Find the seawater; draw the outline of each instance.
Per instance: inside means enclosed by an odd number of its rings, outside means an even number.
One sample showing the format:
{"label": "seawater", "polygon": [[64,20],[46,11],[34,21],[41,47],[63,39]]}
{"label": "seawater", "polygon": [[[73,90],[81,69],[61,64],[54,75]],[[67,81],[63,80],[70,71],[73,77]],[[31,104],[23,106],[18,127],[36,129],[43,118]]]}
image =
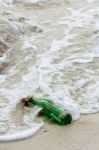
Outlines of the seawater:
{"label": "seawater", "polygon": [[25,97],[29,95],[33,95],[37,97],[42,97],[50,99],[55,103],[63,107],[71,113],[73,117],[73,121],[79,119],[80,114],[94,113],[99,111],[99,50],[99,4],[98,0],[51,0],[0,0],[0,41],[6,44],[8,48],[2,57],[0,57],[0,65],[4,66],[0,71],[0,141],[7,141],[18,140],[26,138],[36,133],[43,125],[42,120],[38,119],[36,116],[39,111],[39,107],[35,107],[32,109],[24,108],[20,102],[21,98]]}

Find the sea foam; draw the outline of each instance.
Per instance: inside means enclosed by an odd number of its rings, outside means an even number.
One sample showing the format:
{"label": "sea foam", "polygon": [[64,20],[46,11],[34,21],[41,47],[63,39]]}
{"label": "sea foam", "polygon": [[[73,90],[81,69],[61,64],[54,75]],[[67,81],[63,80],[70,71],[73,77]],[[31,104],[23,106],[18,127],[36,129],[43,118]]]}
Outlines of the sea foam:
{"label": "sea foam", "polygon": [[[24,108],[21,103],[21,98],[25,97],[29,95],[33,95],[37,97],[42,97],[50,99],[53,102],[63,107],[67,110],[72,114],[73,120],[79,119],[81,113],[82,114],[94,113],[99,111],[99,95],[98,97],[99,89],[99,71],[98,67],[99,61],[99,45],[98,47],[99,29],[98,25],[99,19],[99,9],[97,5],[91,0],[89,5],[86,0],[86,5],[78,6],[66,5],[63,1],[58,3],[60,4],[62,3],[65,5],[58,5],[54,3],[54,7],[48,8],[52,10],[50,11],[46,9],[40,9],[38,5],[37,8],[42,14],[36,16],[29,10],[27,6],[23,6],[20,10],[16,4],[22,2],[24,5],[24,2],[32,3],[43,2],[41,1],[16,1],[7,0],[3,1],[0,1],[0,40],[7,44],[8,49],[4,55],[0,59],[0,65],[6,62],[8,66],[4,68],[0,74],[0,133],[2,134],[0,137],[0,141],[7,141],[24,139],[31,136],[35,133],[41,128],[43,124],[36,116],[40,110],[39,108]],[[57,7],[61,8],[62,13],[60,15],[60,11],[52,15],[52,11]],[[48,22],[44,20],[48,18]],[[91,1],[93,4],[91,5]],[[34,9],[33,11],[36,13]]]}

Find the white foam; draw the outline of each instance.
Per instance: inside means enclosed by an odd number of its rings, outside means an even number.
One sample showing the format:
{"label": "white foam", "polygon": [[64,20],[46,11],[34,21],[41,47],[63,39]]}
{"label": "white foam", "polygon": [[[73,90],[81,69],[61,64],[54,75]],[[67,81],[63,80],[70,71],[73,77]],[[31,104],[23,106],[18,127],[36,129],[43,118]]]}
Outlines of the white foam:
{"label": "white foam", "polygon": [[49,0],[2,0],[4,1],[1,0],[1,3],[4,4],[13,4],[13,2],[16,3],[30,3],[34,4],[42,2],[45,2]]}
{"label": "white foam", "polygon": [[0,75],[0,83],[4,82],[6,79],[6,75]]}
{"label": "white foam", "polygon": [[90,3],[93,3],[95,1],[93,0],[87,0],[89,4]]}
{"label": "white foam", "polygon": [[32,136],[33,135],[42,127],[42,124],[37,125],[39,124],[34,124],[36,125],[32,128],[21,131],[18,132],[13,134],[8,135],[4,135],[0,136],[0,140],[1,142],[12,141],[25,139]]}
{"label": "white foam", "polygon": [[[33,4],[41,2],[46,2],[48,0],[16,0],[16,3],[17,2],[30,3],[35,3]],[[14,0],[14,1],[15,1],[15,0]]]}

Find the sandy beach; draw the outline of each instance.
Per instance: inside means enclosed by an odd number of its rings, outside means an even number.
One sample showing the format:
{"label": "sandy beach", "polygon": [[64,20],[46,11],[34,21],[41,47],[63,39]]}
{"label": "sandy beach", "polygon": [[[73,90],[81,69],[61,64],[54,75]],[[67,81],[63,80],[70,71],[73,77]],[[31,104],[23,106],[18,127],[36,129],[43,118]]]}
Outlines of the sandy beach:
{"label": "sandy beach", "polygon": [[32,137],[25,140],[12,142],[5,143],[1,143],[0,146],[0,150],[19,150],[17,149],[24,150],[47,150],[45,149],[50,150],[89,150],[87,149],[94,150],[99,150],[99,141],[98,143],[99,135],[99,118],[98,120],[99,115],[98,112],[97,114],[82,116],[80,120],[77,121],[72,123],[71,125],[65,126],[60,126],[46,122],[44,126],[37,134]]}
{"label": "sandy beach", "polygon": [[[44,120],[44,126],[34,135],[24,140],[0,143],[0,150],[36,150],[88,150],[99,150],[98,138],[99,136],[99,124],[98,113],[94,114],[91,113],[99,112],[99,41],[99,2],[90,0],[52,0],[42,3],[24,3],[24,0],[19,3],[15,0],[13,1],[12,5],[9,3],[1,3],[4,0],[0,0],[0,5],[1,10],[0,14],[2,17],[0,21],[0,69],[0,137],[2,142],[2,135],[9,135],[4,141],[8,141],[26,138],[26,133],[22,138],[20,131],[33,128],[36,131],[37,126],[35,117],[37,113],[37,109],[25,109],[20,103],[21,99],[29,95],[51,99],[54,103],[59,104],[71,113],[75,121],[71,124],[66,126],[60,126],[49,121]],[[10,139],[11,135],[15,134],[14,139]],[[79,120],[75,120],[81,115]],[[38,125],[38,129],[42,126]],[[90,114],[88,115],[82,115],[83,114]]]}

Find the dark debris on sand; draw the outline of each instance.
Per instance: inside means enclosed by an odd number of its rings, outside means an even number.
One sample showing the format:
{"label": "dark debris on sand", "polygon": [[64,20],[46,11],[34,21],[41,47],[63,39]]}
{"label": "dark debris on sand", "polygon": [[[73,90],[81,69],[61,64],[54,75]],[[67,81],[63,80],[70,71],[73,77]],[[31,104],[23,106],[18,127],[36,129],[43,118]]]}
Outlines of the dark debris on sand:
{"label": "dark debris on sand", "polygon": [[8,48],[6,44],[0,41],[0,57],[2,57],[4,53],[5,53]]}
{"label": "dark debris on sand", "polygon": [[[4,53],[6,52],[8,48],[6,44],[5,43],[0,41],[0,57],[3,57]],[[9,65],[5,62],[1,62],[0,65],[0,73],[2,73],[4,69],[5,68]]]}

